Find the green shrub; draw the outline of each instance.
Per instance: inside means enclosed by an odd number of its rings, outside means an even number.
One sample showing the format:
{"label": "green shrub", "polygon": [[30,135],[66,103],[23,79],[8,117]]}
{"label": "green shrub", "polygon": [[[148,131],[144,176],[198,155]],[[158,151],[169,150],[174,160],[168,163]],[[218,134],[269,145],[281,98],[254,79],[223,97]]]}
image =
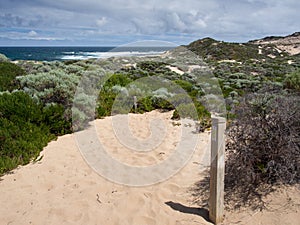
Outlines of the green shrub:
{"label": "green shrub", "polygon": [[107,116],[110,116],[111,114],[112,107],[115,99],[117,95],[117,94],[111,91],[101,91],[99,95],[99,97],[97,103],[98,104],[97,109],[97,117],[99,118]]}
{"label": "green shrub", "polygon": [[153,105],[152,97],[150,96],[143,98],[142,99],[138,101],[138,112],[142,113],[144,112],[148,112],[153,110],[156,108]]}
{"label": "green shrub", "polygon": [[205,58],[209,60],[228,60],[228,59],[240,61],[244,61],[250,58],[258,59],[263,57],[258,53],[258,46],[254,44],[249,43],[245,44],[233,43],[229,43],[213,40],[215,39],[209,38],[203,38],[205,39],[195,41],[191,43],[187,46],[187,48],[196,54]]}
{"label": "green shrub", "polygon": [[44,122],[44,118],[43,109],[41,105],[34,102],[33,99],[23,92],[15,92],[13,93],[4,93],[0,94],[0,171],[0,175],[10,170],[15,168],[19,165],[23,165],[29,162],[38,156],[40,152],[47,143],[56,137],[50,133],[49,128]]}
{"label": "green shrub", "polygon": [[17,78],[20,83],[22,89],[27,93],[32,96],[34,96],[40,100],[45,105],[48,103],[56,103],[64,105],[65,107],[69,107],[72,103],[73,98],[80,78],[78,75],[72,74],[68,74],[64,71],[60,69],[55,70],[51,70],[50,72],[31,74],[25,76],[17,77]]}
{"label": "green shrub", "polygon": [[97,117],[99,118],[107,116],[110,116],[112,112],[112,108],[116,97],[125,88],[125,86],[132,82],[132,79],[131,79],[124,74],[113,74],[105,83],[100,92],[98,96],[97,107],[96,112],[97,110]]}
{"label": "green shrub", "polygon": [[124,74],[114,74],[105,82],[104,89],[106,90],[113,87],[114,86],[118,85],[122,87],[124,87],[128,84],[132,82],[132,79],[131,79]]}
{"label": "green shrub", "polygon": [[25,93],[20,91],[11,93],[4,93],[0,94],[0,116],[9,120],[14,122],[23,121],[31,123],[40,124],[42,123],[43,119],[42,109],[42,105],[40,104],[35,103],[32,98]]}
{"label": "green shrub", "polygon": [[[160,69],[165,68],[166,63],[162,62],[150,61],[142,61],[137,63],[137,67],[138,67],[143,70],[150,72],[155,72],[153,71],[162,70]],[[167,69],[167,67],[165,71],[169,70]]]}
{"label": "green shrub", "polygon": [[17,76],[24,75],[25,71],[20,67],[12,63],[8,62],[1,62],[0,60],[0,91],[4,91],[8,90],[9,91],[13,91],[14,89],[18,89],[18,84],[15,79]]}
{"label": "green shrub", "polygon": [[193,88],[193,84],[187,81],[181,80],[175,80],[176,85],[177,84],[187,92],[189,93],[192,92]]}
{"label": "green shrub", "polygon": [[48,126],[49,130],[51,133],[57,135],[55,136],[71,133],[71,117],[67,115],[63,105],[59,104],[52,104],[45,106],[42,111],[44,119],[43,118],[43,123]]}
{"label": "green shrub", "polygon": [[298,91],[300,91],[300,70],[298,70],[292,73],[288,74],[284,80],[284,87],[290,89],[294,89]]}
{"label": "green shrub", "polygon": [[54,136],[50,134],[48,128],[45,126],[39,126],[35,124],[29,122],[23,121],[10,121],[5,118],[0,118],[0,124],[1,128],[0,135],[0,175],[6,172],[15,168],[19,165],[23,165],[29,163],[30,161],[38,156],[40,152]]}
{"label": "green shrub", "polygon": [[152,107],[156,109],[160,109],[164,111],[169,111],[174,109],[174,106],[168,101],[164,98],[155,96],[152,96],[151,99],[152,103]]}

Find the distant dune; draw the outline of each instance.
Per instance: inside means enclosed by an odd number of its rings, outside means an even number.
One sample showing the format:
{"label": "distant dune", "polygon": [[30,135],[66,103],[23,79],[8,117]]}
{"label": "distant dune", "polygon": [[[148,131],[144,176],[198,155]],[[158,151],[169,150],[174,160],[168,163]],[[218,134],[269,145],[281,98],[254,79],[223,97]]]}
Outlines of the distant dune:
{"label": "distant dune", "polygon": [[267,45],[271,44],[275,45],[278,49],[278,50],[287,52],[288,53],[291,55],[295,55],[300,53],[300,32],[296,32],[292,34],[284,37],[279,37],[273,36],[267,37],[260,39],[252,41],[249,42],[252,43],[259,45]]}

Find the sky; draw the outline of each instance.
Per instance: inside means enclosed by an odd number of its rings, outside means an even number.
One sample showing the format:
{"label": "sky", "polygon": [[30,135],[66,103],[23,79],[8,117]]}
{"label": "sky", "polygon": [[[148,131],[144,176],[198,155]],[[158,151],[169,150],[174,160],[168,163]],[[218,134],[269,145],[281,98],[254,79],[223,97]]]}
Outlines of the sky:
{"label": "sky", "polygon": [[173,43],[177,45],[187,44],[195,40],[207,37],[211,37],[218,40],[234,42],[243,42],[268,36],[285,36],[300,31],[300,0],[294,0],[179,0],[47,0],[0,0],[0,46],[118,46],[138,41],[153,40],[159,40]]}

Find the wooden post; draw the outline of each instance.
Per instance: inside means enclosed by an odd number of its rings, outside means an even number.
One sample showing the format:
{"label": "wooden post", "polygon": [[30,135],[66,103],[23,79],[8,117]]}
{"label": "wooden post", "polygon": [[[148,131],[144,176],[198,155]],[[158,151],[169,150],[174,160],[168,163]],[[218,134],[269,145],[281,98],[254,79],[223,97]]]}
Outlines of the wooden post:
{"label": "wooden post", "polygon": [[209,218],[214,224],[218,224],[222,222],[224,214],[224,176],[225,170],[224,172],[225,166],[225,137],[224,133],[226,128],[226,119],[222,117],[214,117],[212,119],[211,142],[211,156],[210,179],[210,187],[209,210]]}
{"label": "wooden post", "polygon": [[134,108],[136,114],[137,111],[137,97],[135,96],[133,96],[134,104]]}

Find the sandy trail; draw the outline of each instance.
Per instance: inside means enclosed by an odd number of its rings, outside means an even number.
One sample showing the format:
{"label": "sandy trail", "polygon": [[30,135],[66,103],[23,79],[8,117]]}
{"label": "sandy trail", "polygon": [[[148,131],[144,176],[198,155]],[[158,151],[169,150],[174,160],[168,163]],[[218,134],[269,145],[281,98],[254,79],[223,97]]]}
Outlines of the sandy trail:
{"label": "sandy trail", "polygon": [[[158,224],[210,224],[203,218],[195,214],[183,213],[177,210],[181,207],[198,207],[192,204],[188,190],[200,176],[201,168],[199,167],[204,151],[196,151],[188,165],[173,177],[164,182],[146,187],[131,187],[110,182],[92,170],[83,158],[79,150],[73,134],[59,137],[57,141],[51,141],[42,153],[43,159],[39,162],[22,167],[5,176],[0,183],[1,194],[0,199],[1,205],[0,210],[1,224],[117,224],[127,225]],[[162,161],[170,155],[178,140],[178,134],[181,126],[174,126],[170,118],[172,113],[160,113],[156,111],[142,115],[133,115],[129,122],[132,132],[139,138],[146,138],[150,135],[149,120],[159,117],[165,121],[167,128],[173,130],[155,150],[146,153],[132,152],[126,147],[119,143],[111,126],[111,117],[95,121],[99,138],[111,155],[118,160],[131,165],[145,166],[155,164]],[[199,134],[199,141],[197,149],[202,148],[208,151],[208,133]]]}
{"label": "sandy trail", "polygon": [[[97,173],[86,162],[78,148],[77,141],[74,134],[63,136],[49,143],[42,153],[43,157],[41,161],[18,168],[11,173],[2,177],[0,183],[0,224],[80,224],[123,225],[191,225],[195,224],[200,225],[211,224],[207,220],[207,211],[201,209],[193,203],[193,198],[190,190],[198,180],[204,177],[203,171],[209,162],[209,132],[200,134],[192,133],[194,126],[190,127],[191,135],[198,136],[198,142],[194,153],[186,166],[173,176],[165,181],[153,185],[141,187],[134,187],[113,183]],[[147,152],[134,152],[119,142],[111,125],[111,117],[95,121],[98,138],[112,157],[129,165],[138,166],[144,166],[155,165],[165,160],[173,154],[174,148],[180,141],[181,129],[183,125],[189,127],[188,122],[182,122],[180,126],[175,126],[171,120],[172,112],[162,113],[154,111],[141,115],[130,115],[129,124],[130,130],[137,138],[145,139],[151,134],[149,125],[151,120],[159,118],[165,122],[166,134],[156,148]],[[260,224],[276,224],[271,214],[258,213],[252,217],[248,214],[227,214],[225,224],[231,224],[230,220],[237,224],[259,224],[258,221],[265,221]],[[280,224],[291,224],[296,221],[300,221],[299,214],[299,205],[291,212],[285,213],[279,220]],[[249,217],[254,223],[249,222]]]}

